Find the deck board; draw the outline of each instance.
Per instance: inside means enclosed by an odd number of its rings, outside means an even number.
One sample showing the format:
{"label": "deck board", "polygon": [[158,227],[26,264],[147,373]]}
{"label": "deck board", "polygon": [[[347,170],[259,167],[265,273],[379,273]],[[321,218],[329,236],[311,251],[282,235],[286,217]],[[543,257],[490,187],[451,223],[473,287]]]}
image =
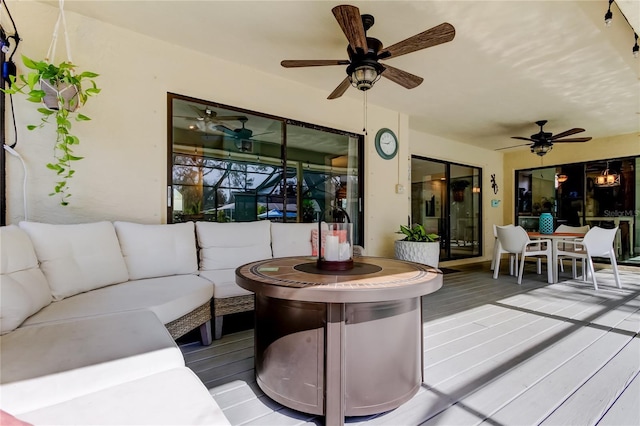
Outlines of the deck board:
{"label": "deck board", "polygon": [[[596,274],[600,290],[596,292],[591,284],[569,279],[566,273],[559,284],[547,285],[545,273],[537,275],[533,264],[527,264],[522,286],[516,285],[516,278],[503,273],[494,281],[487,264],[460,267],[461,272],[445,275],[443,288],[423,298],[424,366],[425,382],[413,398],[395,410],[370,416],[346,418],[349,425],[398,425],[567,424],[640,425],[640,284],[640,269],[621,271],[622,289],[616,288],[611,270],[599,270]],[[318,425],[324,422],[323,418],[288,409],[273,401],[262,392],[255,381],[253,366],[253,330],[248,330],[224,336],[207,348],[193,342],[181,346],[188,366],[199,376],[233,425]]]}
{"label": "deck board", "polygon": [[[633,339],[622,348],[618,354],[599,370],[582,386],[548,417],[541,423],[545,425],[570,424],[594,424],[600,420],[606,412],[615,402],[622,392],[638,373],[640,368],[640,339]],[[640,407],[636,406],[639,411]]]}
{"label": "deck board", "polygon": [[598,425],[604,426],[640,425],[640,410],[638,406],[640,399],[640,374],[636,374],[629,386],[627,386],[621,396],[615,401],[613,405],[605,414]]}

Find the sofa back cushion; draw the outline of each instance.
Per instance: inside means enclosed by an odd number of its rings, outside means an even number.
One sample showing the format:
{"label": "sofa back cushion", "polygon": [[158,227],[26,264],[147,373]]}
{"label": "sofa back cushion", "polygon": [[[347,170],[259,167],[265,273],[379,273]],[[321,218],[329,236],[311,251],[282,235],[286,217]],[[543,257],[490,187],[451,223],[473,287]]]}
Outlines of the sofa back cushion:
{"label": "sofa back cushion", "polygon": [[273,257],[304,256],[308,256],[312,255],[312,240],[311,242],[312,231],[318,229],[318,223],[271,223],[271,237]]}
{"label": "sofa back cushion", "polygon": [[14,225],[0,227],[0,334],[4,334],[18,327],[25,319],[51,303],[52,298],[50,289],[45,277],[39,268],[37,258],[29,236],[22,230]]}
{"label": "sofa back cushion", "polygon": [[20,227],[25,230],[32,240],[41,268],[49,284],[54,300],[60,300],[83,292],[128,280],[128,273],[120,249],[114,228],[112,223],[104,221],[92,223],[64,225],[29,222],[20,222]]}
{"label": "sofa back cushion", "polygon": [[175,275],[196,273],[198,269],[196,241],[193,222],[152,225],[118,221],[114,223],[130,279],[141,279]]}
{"label": "sofa back cushion", "polygon": [[213,270],[235,268],[243,264],[272,257],[270,228],[272,224],[268,221],[257,221],[253,222],[238,222],[228,223],[206,222],[196,222],[196,232],[200,249],[200,270]]}

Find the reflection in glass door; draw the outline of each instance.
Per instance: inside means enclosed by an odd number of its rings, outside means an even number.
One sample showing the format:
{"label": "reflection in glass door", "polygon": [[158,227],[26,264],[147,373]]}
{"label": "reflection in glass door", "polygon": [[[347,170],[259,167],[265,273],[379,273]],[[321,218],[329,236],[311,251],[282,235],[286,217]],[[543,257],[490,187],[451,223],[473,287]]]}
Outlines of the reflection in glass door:
{"label": "reflection in glass door", "polygon": [[450,197],[449,212],[450,258],[456,258],[480,255],[479,237],[480,231],[480,170],[474,167],[451,164],[449,168],[450,183],[449,188]]}
{"label": "reflection in glass door", "polygon": [[215,103],[169,94],[169,121],[172,125],[168,140],[169,155],[168,168],[168,222],[198,221],[235,222],[266,220],[277,222],[316,222],[322,211],[338,206],[345,210],[354,226],[354,242],[361,245],[364,241],[364,214],[361,200],[364,187],[362,178],[364,140],[362,136],[240,109]]}
{"label": "reflection in glass door", "polygon": [[[445,237],[445,223],[446,211],[445,207],[446,201],[446,165],[442,163],[422,159],[412,156],[411,165],[411,223],[419,223],[424,226],[427,233],[434,233],[440,235],[443,243],[440,247],[444,247]],[[447,251],[441,250],[440,259],[444,261]]]}
{"label": "reflection in glass door", "polygon": [[437,233],[441,238],[441,260],[449,260],[477,256],[481,255],[481,187],[481,172],[479,168],[426,159],[419,157],[413,156],[411,160],[411,222],[423,224],[428,232]]}

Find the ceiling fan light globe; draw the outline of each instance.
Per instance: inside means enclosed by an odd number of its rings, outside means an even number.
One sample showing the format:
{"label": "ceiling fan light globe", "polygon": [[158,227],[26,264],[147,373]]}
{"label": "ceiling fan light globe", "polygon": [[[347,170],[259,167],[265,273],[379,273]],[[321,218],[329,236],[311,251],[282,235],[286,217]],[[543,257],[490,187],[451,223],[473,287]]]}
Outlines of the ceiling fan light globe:
{"label": "ceiling fan light globe", "polygon": [[531,152],[534,153],[539,156],[543,156],[552,149],[552,145],[533,145],[531,148]]}
{"label": "ceiling fan light globe", "polygon": [[352,86],[356,87],[359,90],[365,91],[369,89],[379,80],[381,75],[375,67],[371,65],[367,64],[363,64],[354,68],[350,73],[349,76]]}

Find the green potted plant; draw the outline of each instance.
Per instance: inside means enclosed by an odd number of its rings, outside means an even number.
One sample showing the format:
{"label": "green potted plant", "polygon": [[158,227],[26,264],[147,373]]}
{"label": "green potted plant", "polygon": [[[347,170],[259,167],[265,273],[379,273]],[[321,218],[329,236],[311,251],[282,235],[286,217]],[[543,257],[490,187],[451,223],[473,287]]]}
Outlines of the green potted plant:
{"label": "green potted plant", "polygon": [[27,95],[27,100],[41,105],[36,109],[41,115],[41,120],[39,124],[31,124],[26,127],[30,130],[43,127],[49,123],[55,126],[56,132],[56,139],[53,151],[54,162],[48,163],[46,167],[56,172],[58,179],[50,196],[59,195],[63,206],[68,205],[70,196],[68,182],[75,172],[71,163],[84,158],[73,155],[72,146],[79,144],[79,138],[72,133],[72,120],[79,121],[87,121],[91,119],[87,116],[76,112],[79,107],[85,104],[89,97],[96,95],[101,92],[94,80],[99,74],[88,71],[80,73],[75,72],[76,65],[70,62],[63,62],[58,65],[51,64],[46,61],[35,61],[23,55],[22,60],[29,73],[10,77],[10,86],[2,91],[11,94],[21,93]]}
{"label": "green potted plant", "polygon": [[414,224],[410,227],[401,225],[400,229],[397,233],[405,235],[403,239],[395,241],[395,258],[420,263],[438,268],[440,249],[440,237],[434,233],[427,233],[423,225],[419,224]]}

